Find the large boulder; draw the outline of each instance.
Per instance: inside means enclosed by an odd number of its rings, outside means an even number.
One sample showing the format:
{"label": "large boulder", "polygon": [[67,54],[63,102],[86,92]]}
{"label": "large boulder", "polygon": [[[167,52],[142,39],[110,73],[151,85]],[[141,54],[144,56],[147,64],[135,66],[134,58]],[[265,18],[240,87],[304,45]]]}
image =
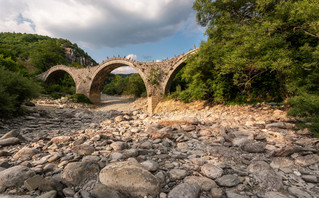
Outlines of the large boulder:
{"label": "large boulder", "polygon": [[283,188],[282,178],[278,175],[275,172],[270,166],[269,164],[264,161],[253,161],[247,168],[247,170],[255,176],[255,177],[259,182],[264,187],[268,190],[275,191],[277,191]]}
{"label": "large boulder", "polygon": [[20,139],[22,142],[25,141],[27,140],[21,135],[20,134],[17,130],[12,130],[8,132],[0,138],[0,140],[2,140],[14,137]]}
{"label": "large boulder", "polygon": [[100,169],[98,163],[91,161],[85,161],[83,162],[77,162],[69,163],[64,169],[62,175],[62,179],[69,183],[73,185],[82,185],[86,182],[90,180],[96,179]]}
{"label": "large boulder", "polygon": [[35,175],[35,172],[29,169],[28,167],[19,165],[20,166],[16,166],[0,171],[0,192],[4,192],[8,187],[18,187],[24,184],[24,181],[31,177]]}
{"label": "large boulder", "polygon": [[0,141],[0,147],[3,146],[9,146],[19,144],[21,143],[21,140],[19,138],[13,137],[8,137],[10,138],[2,139]]}
{"label": "large boulder", "polygon": [[302,166],[309,166],[311,165],[319,162],[319,156],[315,154],[309,154],[311,155],[299,156],[295,159],[295,164]]}
{"label": "large boulder", "polygon": [[34,148],[23,147],[23,148],[18,151],[13,157],[13,158],[18,159],[22,157],[30,157],[34,156],[34,155],[39,153],[40,151]]}
{"label": "large boulder", "polygon": [[130,197],[143,197],[148,195],[157,196],[160,190],[160,184],[156,177],[149,172],[136,162],[124,161],[126,162],[118,162],[110,164],[103,168],[99,175],[100,182],[105,185],[115,189]]}

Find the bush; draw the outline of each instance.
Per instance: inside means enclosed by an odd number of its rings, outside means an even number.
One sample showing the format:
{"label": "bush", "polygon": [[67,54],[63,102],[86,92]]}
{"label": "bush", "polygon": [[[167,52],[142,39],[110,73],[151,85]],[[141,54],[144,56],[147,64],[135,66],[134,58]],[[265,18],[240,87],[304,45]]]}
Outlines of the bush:
{"label": "bush", "polygon": [[123,94],[130,95],[132,94],[133,95],[136,97],[141,97],[146,96],[146,89],[143,81],[139,74],[135,73],[133,74],[131,74],[128,78],[125,89],[124,88]]}
{"label": "bush", "polygon": [[73,102],[79,103],[83,103],[92,104],[92,103],[85,95],[81,94],[75,94],[71,95],[66,96],[71,99],[72,99]]}
{"label": "bush", "polygon": [[22,76],[21,74],[9,71],[0,66],[0,117],[9,117],[14,115],[20,112],[22,103],[30,99],[38,97],[41,90],[41,88],[38,84],[31,80],[27,78]]}
{"label": "bush", "polygon": [[131,74],[125,75],[120,75],[110,74],[106,77],[102,91],[102,93],[110,95],[133,95],[136,97],[146,97],[146,88],[142,79],[139,74],[135,73]]}
{"label": "bush", "polygon": [[44,91],[44,93],[50,95],[53,99],[57,99],[67,95],[71,95],[75,93],[75,84],[72,78],[69,74],[64,74],[64,76],[59,79],[57,79],[56,84],[49,84],[43,83]]}
{"label": "bush", "polygon": [[296,116],[303,119],[304,122],[308,122],[312,124],[307,125],[303,124],[302,127],[304,128],[306,127],[310,129],[315,135],[319,137],[319,95],[313,94],[304,93],[300,95],[293,97],[288,100],[288,104],[291,106],[288,113],[289,116]]}

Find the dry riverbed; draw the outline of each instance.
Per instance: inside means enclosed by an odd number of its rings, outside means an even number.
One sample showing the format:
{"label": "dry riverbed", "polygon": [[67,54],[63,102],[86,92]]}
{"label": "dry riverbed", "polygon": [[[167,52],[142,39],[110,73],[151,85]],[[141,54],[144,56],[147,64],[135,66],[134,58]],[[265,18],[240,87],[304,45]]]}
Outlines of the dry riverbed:
{"label": "dry riverbed", "polygon": [[175,101],[166,101],[160,104],[156,114],[151,115],[145,112],[147,100],[143,99],[114,98],[110,97],[100,106],[72,104],[65,99],[52,101],[47,99],[36,100],[36,107],[28,107],[30,111],[27,115],[8,120],[0,120],[0,197],[21,198],[39,197],[44,198],[64,197],[103,198],[139,197],[182,198],[209,198],[216,197],[249,198],[319,197],[319,141],[306,130],[297,130],[293,119],[286,117],[286,110],[282,107],[272,104],[236,106],[205,106],[204,101],[185,105]]}

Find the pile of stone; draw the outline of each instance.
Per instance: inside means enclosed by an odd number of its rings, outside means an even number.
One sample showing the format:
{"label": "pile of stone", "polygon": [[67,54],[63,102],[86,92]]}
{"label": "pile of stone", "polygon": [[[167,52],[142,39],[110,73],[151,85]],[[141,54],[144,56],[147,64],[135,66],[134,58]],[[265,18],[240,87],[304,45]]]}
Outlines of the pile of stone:
{"label": "pile of stone", "polygon": [[35,106],[29,115],[6,121],[2,120],[0,131],[3,135],[0,140],[0,197],[14,197],[29,198],[33,197],[50,198],[60,197],[107,198],[143,197],[152,198],[204,198],[227,197],[234,198],[263,197],[267,198],[302,197],[319,197],[319,141],[306,130],[297,130],[294,122],[285,116],[285,111],[278,106],[266,105],[255,106],[254,105],[228,107],[218,106],[197,111],[188,111],[149,115],[143,112],[120,112],[116,111],[100,112],[96,110]]}

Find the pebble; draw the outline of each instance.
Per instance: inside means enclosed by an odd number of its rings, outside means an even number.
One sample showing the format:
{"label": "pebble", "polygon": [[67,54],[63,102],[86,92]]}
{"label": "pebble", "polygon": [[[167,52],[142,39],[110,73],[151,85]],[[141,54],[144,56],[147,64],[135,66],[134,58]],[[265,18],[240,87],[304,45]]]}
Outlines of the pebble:
{"label": "pebble", "polygon": [[170,179],[174,181],[175,180],[180,180],[186,177],[188,173],[186,170],[182,169],[173,169],[169,171],[169,173]]}
{"label": "pebble", "polygon": [[230,187],[237,186],[240,182],[239,178],[237,177],[239,176],[233,175],[225,175],[215,180],[218,185],[222,187]]}

